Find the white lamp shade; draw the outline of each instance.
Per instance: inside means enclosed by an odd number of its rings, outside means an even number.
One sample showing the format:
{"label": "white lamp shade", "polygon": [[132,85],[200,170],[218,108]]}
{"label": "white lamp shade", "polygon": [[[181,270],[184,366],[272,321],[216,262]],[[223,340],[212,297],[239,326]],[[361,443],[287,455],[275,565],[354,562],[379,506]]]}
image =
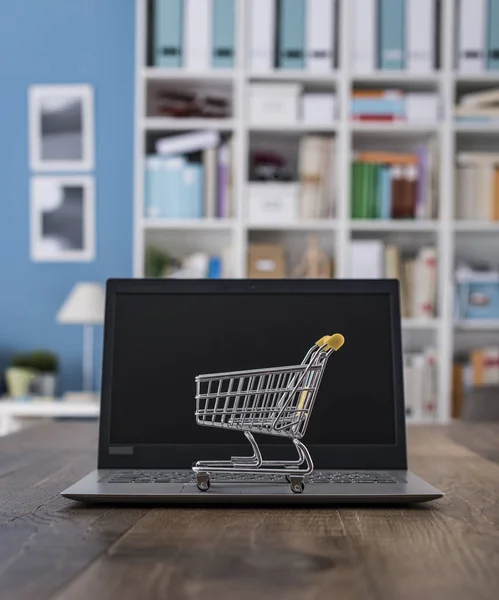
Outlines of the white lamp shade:
{"label": "white lamp shade", "polygon": [[57,315],[57,322],[65,324],[102,324],[104,321],[105,299],[105,294],[101,285],[97,283],[82,282],[75,285]]}

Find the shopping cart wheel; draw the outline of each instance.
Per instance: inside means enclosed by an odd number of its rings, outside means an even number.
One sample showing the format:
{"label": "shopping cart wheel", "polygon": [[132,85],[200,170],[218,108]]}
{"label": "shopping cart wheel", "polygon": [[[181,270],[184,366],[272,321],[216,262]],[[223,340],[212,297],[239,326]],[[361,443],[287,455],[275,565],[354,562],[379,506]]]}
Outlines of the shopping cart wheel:
{"label": "shopping cart wheel", "polygon": [[291,490],[295,493],[302,493],[304,489],[304,486],[303,479],[300,477],[286,476],[289,477],[289,478],[291,486]]}
{"label": "shopping cart wheel", "polygon": [[210,486],[210,477],[209,473],[200,472],[202,473],[197,473],[196,477],[197,481],[197,486],[199,490],[204,492],[205,491],[209,490]]}

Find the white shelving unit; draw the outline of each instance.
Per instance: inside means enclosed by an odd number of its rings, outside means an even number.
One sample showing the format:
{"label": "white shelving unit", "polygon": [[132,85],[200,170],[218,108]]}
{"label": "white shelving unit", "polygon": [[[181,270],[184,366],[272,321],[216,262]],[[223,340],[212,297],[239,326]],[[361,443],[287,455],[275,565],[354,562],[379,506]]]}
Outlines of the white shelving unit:
{"label": "white shelving unit", "polygon": [[[456,0],[441,0],[440,45],[441,66],[438,71],[427,74],[383,71],[359,75],[352,72],[350,65],[350,49],[352,25],[352,2],[340,0],[339,43],[338,69],[327,74],[283,70],[266,73],[252,73],[246,67],[248,12],[251,0],[236,0],[236,68],[229,70],[213,70],[203,73],[147,66],[147,0],[136,0],[136,54],[134,275],[143,276],[144,250],[149,240],[175,244],[203,243],[208,251],[231,242],[235,277],[246,277],[246,259],[249,236],[259,232],[285,236],[320,232],[321,240],[329,239],[334,252],[336,277],[348,279],[350,242],[353,237],[394,238],[398,241],[408,239],[417,247],[431,240],[438,249],[438,318],[423,321],[403,320],[404,343],[410,347],[431,342],[438,348],[440,360],[437,422],[446,423],[450,418],[451,375],[455,335],[473,329],[473,337],[492,330],[491,323],[455,325],[453,320],[454,270],[459,236],[472,235],[479,246],[483,234],[499,233],[499,224],[454,221],[454,165],[460,134],[479,143],[483,139],[489,146],[494,135],[499,139],[499,125],[491,127],[455,124],[452,111],[461,85],[480,90],[480,85],[499,84],[499,73],[461,74],[456,72],[454,61]],[[216,129],[233,134],[235,142],[234,187],[234,218],[230,220],[177,220],[147,219],[143,217],[144,162],[147,135],[196,129]],[[334,220],[298,222],[284,226],[247,222],[245,205],[250,137],[256,134],[297,136],[307,132],[320,132],[335,135],[336,142],[337,203]],[[439,176],[439,217],[433,221],[362,221],[349,219],[350,169],[352,149],[358,140],[417,141],[431,136],[437,137],[440,153]],[[288,81],[335,90],[339,112],[337,122],[323,127],[253,125],[249,123],[246,100],[252,81]],[[435,90],[440,96],[442,118],[438,124],[395,123],[391,124],[351,123],[348,115],[351,92],[356,85],[379,87],[400,86],[404,89]],[[148,85],[160,81],[210,84],[217,83],[233,87],[233,118],[225,120],[154,118],[146,115],[146,97]]]}

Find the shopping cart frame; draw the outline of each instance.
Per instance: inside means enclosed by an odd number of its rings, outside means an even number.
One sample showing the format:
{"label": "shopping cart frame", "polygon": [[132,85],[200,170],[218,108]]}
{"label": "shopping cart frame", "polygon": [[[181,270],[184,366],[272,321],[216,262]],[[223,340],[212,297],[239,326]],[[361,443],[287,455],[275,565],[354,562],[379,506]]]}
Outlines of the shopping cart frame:
{"label": "shopping cart frame", "polygon": [[[298,493],[304,491],[304,478],[313,472],[314,466],[310,453],[301,440],[306,432],[326,365],[331,355],[343,345],[345,339],[339,333],[332,336],[324,336],[309,349],[300,365],[200,375],[196,378],[196,421],[198,425],[241,431],[249,442],[253,452],[251,456],[235,456],[223,461],[197,461],[192,468],[196,475],[198,489],[206,492],[210,487],[212,473],[261,473],[285,476],[293,492]],[[291,438],[298,456],[297,460],[264,460],[253,433]],[[212,385],[216,386],[216,390],[212,392]]]}

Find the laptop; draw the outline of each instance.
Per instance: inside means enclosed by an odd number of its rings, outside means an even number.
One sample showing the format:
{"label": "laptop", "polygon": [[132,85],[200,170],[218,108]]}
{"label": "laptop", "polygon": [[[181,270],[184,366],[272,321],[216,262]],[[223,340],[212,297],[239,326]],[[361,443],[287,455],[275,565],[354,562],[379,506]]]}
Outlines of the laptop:
{"label": "laptop", "polygon": [[[111,280],[107,283],[98,461],[97,469],[61,493],[65,498],[92,503],[219,504],[250,504],[309,505],[349,503],[408,503],[429,501],[444,494],[407,470],[407,463],[399,293],[398,281],[298,280],[132,280]],[[328,358],[303,441],[314,463],[314,472],[305,478],[303,493],[293,493],[285,475],[259,472],[251,469],[243,473],[214,473],[207,491],[199,490],[192,466],[198,461],[226,461],[235,456],[250,456],[252,451],[244,432],[228,427],[202,427],[196,422],[196,376],[205,374],[299,365],[314,341],[338,332],[346,338],[343,347]],[[270,461],[297,460],[292,438],[267,434],[255,435],[264,460]]]}

